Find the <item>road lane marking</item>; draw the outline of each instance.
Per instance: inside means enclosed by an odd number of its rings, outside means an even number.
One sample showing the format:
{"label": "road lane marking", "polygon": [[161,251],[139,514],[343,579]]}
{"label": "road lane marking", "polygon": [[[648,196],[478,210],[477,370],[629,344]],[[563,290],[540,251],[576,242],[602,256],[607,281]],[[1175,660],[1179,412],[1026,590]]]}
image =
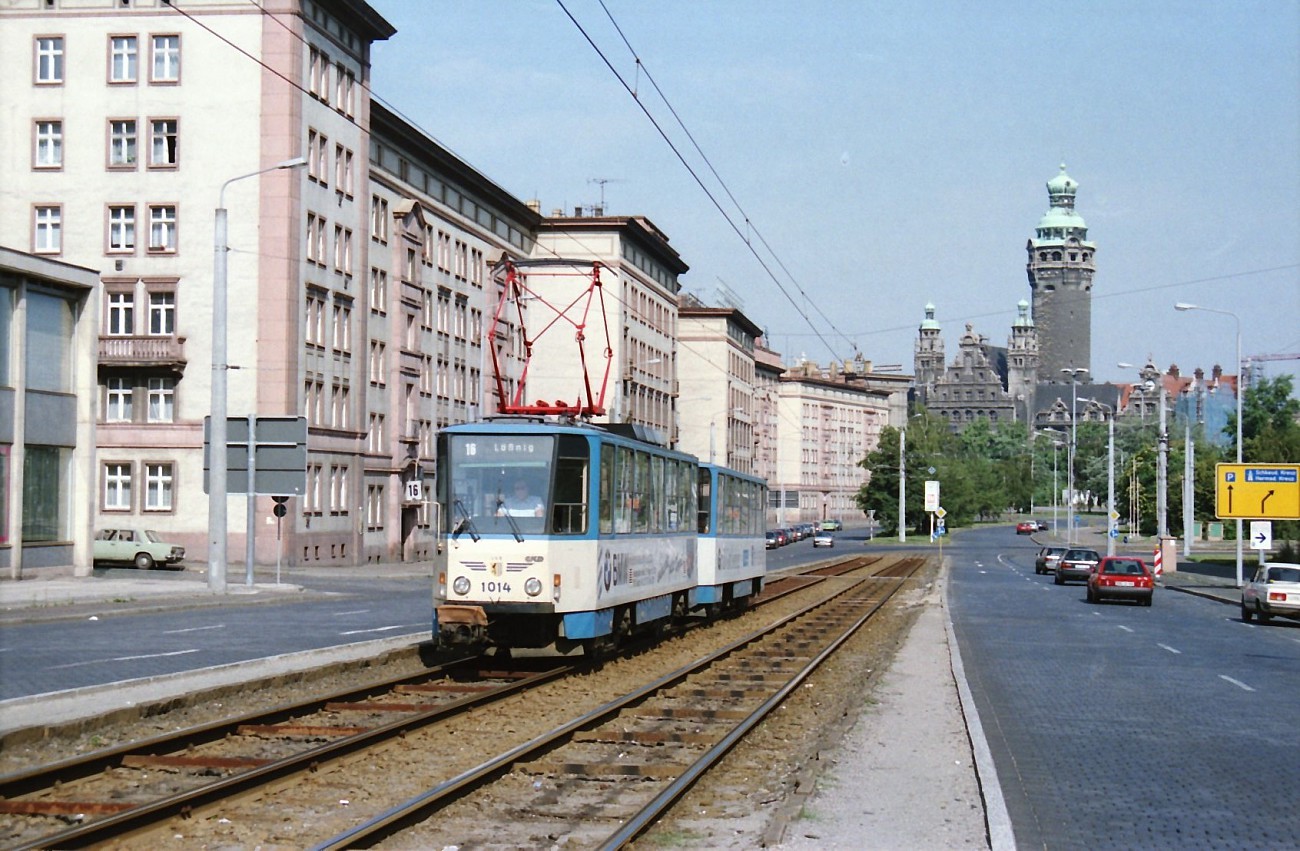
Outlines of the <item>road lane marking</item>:
{"label": "road lane marking", "polygon": [[1177,655],[1181,655],[1181,651],[1169,646],[1164,644],[1158,643],[1159,647],[1172,653]]}
{"label": "road lane marking", "polygon": [[1246,691],[1251,692],[1257,691],[1255,689],[1240,681],[1226,675],[1219,674],[1219,677],[1224,680],[1237,686]]}
{"label": "road lane marking", "polygon": [[1118,625],[1118,628],[1125,631],[1132,633],[1133,629],[1124,625]]}
{"label": "road lane marking", "polygon": [[347,616],[359,614],[365,614],[370,612],[370,609],[364,609],[362,610],[356,610],[332,613],[336,616]]}
{"label": "road lane marking", "polygon": [[414,624],[408,624],[404,625],[394,625],[370,629],[352,630],[338,633],[345,636],[370,633],[387,632],[397,630],[410,629],[424,625]]}
{"label": "road lane marking", "polygon": [[212,625],[164,631],[162,634],[181,634],[193,632],[226,628],[226,625],[222,624],[218,624],[216,625]]}
{"label": "road lane marking", "polygon": [[82,666],[102,664],[106,662],[121,662],[186,655],[201,652],[199,648],[161,653],[127,656],[113,657],[105,659],[81,661],[52,667],[48,670],[56,670]]}

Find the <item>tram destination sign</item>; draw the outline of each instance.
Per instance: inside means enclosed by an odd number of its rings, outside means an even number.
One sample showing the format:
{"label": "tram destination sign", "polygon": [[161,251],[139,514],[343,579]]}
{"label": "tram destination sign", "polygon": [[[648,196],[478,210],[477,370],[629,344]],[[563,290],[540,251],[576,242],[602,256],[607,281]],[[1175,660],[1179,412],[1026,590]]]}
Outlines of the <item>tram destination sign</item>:
{"label": "tram destination sign", "polygon": [[1300,464],[1234,464],[1222,463],[1216,465],[1216,518],[1223,519],[1300,520]]}

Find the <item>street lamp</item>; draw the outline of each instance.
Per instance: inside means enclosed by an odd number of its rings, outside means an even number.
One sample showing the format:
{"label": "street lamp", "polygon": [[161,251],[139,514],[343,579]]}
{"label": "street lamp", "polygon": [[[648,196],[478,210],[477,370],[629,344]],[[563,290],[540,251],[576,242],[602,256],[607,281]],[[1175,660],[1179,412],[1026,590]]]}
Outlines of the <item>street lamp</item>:
{"label": "street lamp", "polygon": [[266,168],[232,178],[222,184],[215,216],[214,235],[214,266],[211,351],[212,367],[210,413],[209,514],[208,588],[219,593],[225,593],[226,587],[228,529],[227,516],[227,372],[229,368],[227,361],[227,283],[228,225],[224,199],[225,191],[232,183],[276,170],[294,168],[306,165],[304,157],[297,157]]}
{"label": "street lamp", "polygon": [[[1235,325],[1237,369],[1236,393],[1236,431],[1235,435],[1236,451],[1236,463],[1240,465],[1243,460],[1242,447],[1242,380],[1241,325],[1239,317],[1233,312],[1220,309],[1206,307],[1183,302],[1175,303],[1175,309],[1181,312],[1196,310],[1224,315],[1233,318]],[[1241,587],[1243,583],[1243,526],[1242,521],[1239,517],[1236,521],[1236,586]]]}
{"label": "street lamp", "polygon": [[1079,376],[1087,374],[1091,371],[1087,368],[1064,368],[1060,370],[1063,375],[1069,376],[1072,390],[1071,399],[1071,426],[1070,443],[1067,455],[1067,544],[1074,544],[1074,476],[1075,456],[1077,448],[1077,385]]}

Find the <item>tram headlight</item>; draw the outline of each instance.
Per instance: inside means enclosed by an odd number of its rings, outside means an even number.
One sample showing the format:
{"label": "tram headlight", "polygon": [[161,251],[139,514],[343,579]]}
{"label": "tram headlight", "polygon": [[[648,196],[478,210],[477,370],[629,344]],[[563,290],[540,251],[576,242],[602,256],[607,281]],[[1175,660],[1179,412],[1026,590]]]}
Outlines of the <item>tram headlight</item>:
{"label": "tram headlight", "polygon": [[452,587],[455,594],[459,596],[463,596],[469,593],[471,585],[470,580],[466,577],[462,576],[455,579]]}
{"label": "tram headlight", "polygon": [[541,581],[534,577],[528,579],[524,586],[526,594],[531,597],[536,597],[540,595],[543,589]]}

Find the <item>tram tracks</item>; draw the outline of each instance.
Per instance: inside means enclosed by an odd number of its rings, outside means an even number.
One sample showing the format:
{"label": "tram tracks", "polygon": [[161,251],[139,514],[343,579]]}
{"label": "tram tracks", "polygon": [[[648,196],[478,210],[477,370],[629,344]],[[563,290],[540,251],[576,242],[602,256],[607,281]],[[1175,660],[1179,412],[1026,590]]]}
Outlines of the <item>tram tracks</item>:
{"label": "tram tracks", "polygon": [[[137,755],[118,754],[109,774],[122,774],[124,770],[147,771],[153,775],[196,774],[219,775],[234,771],[203,788],[207,791],[189,792],[188,800],[140,804],[141,783],[128,781],[104,796],[112,803],[129,804],[129,809],[56,834],[45,834],[23,844],[15,844],[12,836],[4,843],[8,847],[73,847],[105,841],[109,838],[147,829],[148,822],[169,821],[164,833],[132,835],[123,840],[128,845],[140,847],[182,829],[188,841],[205,841],[194,829],[213,819],[203,814],[219,809],[230,813],[234,795],[263,796],[262,808],[269,809],[273,789],[292,789],[294,798],[311,797],[317,770],[332,761],[331,771],[346,789],[357,781],[352,773],[368,763],[387,762],[388,758],[377,759],[368,755],[395,737],[411,735],[409,749],[421,747],[415,739],[416,732],[441,717],[444,721],[475,706],[480,708],[490,700],[506,700],[509,684],[504,684],[497,697],[486,697],[497,688],[477,679],[473,683],[461,682],[423,683],[424,692],[418,682],[401,684],[406,695],[396,700],[375,689],[363,695],[334,695],[312,710],[333,716],[359,718],[349,714],[362,710],[347,704],[362,703],[367,705],[365,720],[352,726],[366,726],[367,730],[344,731],[335,726],[330,730],[318,730],[310,715],[289,716],[278,710],[282,717],[258,721],[248,717],[222,722],[226,729],[213,729],[204,734],[209,740],[232,735],[229,725],[235,725],[235,736],[271,737],[268,741],[281,741],[284,736],[318,742],[321,738],[338,740],[314,745],[307,750],[308,755],[295,757],[298,767],[273,767],[260,756],[253,757],[258,765],[240,765],[237,761],[248,757],[211,755],[206,752],[206,745],[191,743],[173,748],[170,754],[156,743],[142,743],[136,746]],[[667,706],[664,716],[653,722],[651,730],[630,728],[613,737],[592,717],[581,715],[572,722],[558,727],[569,731],[572,741],[564,743],[563,748],[579,748],[578,755],[549,755],[540,751],[524,756],[519,745],[506,749],[506,761],[495,770],[507,786],[523,777],[523,782],[543,799],[549,794],[565,806],[573,806],[576,796],[566,790],[570,783],[580,787],[583,782],[610,783],[605,771],[611,767],[619,767],[615,775],[624,777],[623,784],[633,786],[670,781],[658,770],[592,754],[583,755],[583,749],[595,751],[609,747],[622,748],[624,752],[653,748],[656,764],[677,766],[676,760],[663,760],[670,752],[691,752],[705,746],[699,738],[707,733],[692,730],[724,722],[732,724],[738,720],[729,716],[742,695],[752,695],[769,688],[767,681],[773,671],[757,676],[755,672],[760,664],[772,667],[771,662],[778,657],[770,648],[748,664],[749,673],[744,673],[746,663],[733,661],[733,672],[723,675],[712,686],[692,686],[674,698],[681,706]],[[884,569],[877,569],[875,577],[862,580],[855,585],[869,598],[888,587],[891,595],[901,582],[900,573],[910,575],[917,565],[886,565]],[[629,706],[638,702],[654,703],[652,692],[679,687],[666,681],[657,682],[624,696],[618,709],[631,712],[629,719],[641,718]],[[830,578],[838,573],[860,571],[864,562],[878,559],[852,559],[824,568],[822,572],[832,575],[821,580],[842,584],[848,580]],[[16,774],[0,779],[0,804],[21,804],[13,796],[20,793]],[[431,686],[445,698],[457,688],[462,692],[443,703],[459,705],[459,709],[439,710],[426,705]],[[454,786],[465,791],[484,785],[485,777],[474,777],[472,767],[450,776],[463,779]],[[571,671],[567,668],[532,673],[538,678],[532,687]],[[741,642],[734,642],[718,654],[722,658],[734,652],[741,659],[740,645],[761,640],[751,635]],[[347,805],[347,800],[328,800],[339,795],[335,792],[326,793],[317,810],[337,809],[338,804]],[[404,705],[403,719],[391,722],[379,719],[398,708],[385,705],[396,702]],[[693,714],[710,701],[719,701],[723,704],[706,719]],[[524,671],[496,673],[523,688]],[[33,794],[22,793],[24,800],[55,798],[52,792]],[[555,770],[571,764],[579,768],[572,777]],[[286,841],[290,844],[307,844],[303,833],[298,833]],[[611,803],[605,810],[614,813],[630,805]],[[79,797],[73,788],[65,788],[61,792],[72,795],[74,809]],[[765,593],[759,603],[780,598],[778,593]],[[769,583],[769,592],[780,592],[780,580]],[[489,718],[481,712],[461,716],[466,719]],[[537,747],[553,749],[562,747],[554,741]],[[54,818],[72,819],[77,816],[66,811]],[[500,822],[493,809],[488,809],[493,825]],[[366,844],[357,837],[346,840],[345,844]],[[433,718],[417,720],[421,712],[430,712]],[[880,577],[894,577],[898,582],[879,582]],[[819,633],[828,629],[823,623],[812,628]],[[470,750],[483,753],[482,745],[471,745]],[[487,720],[471,720],[472,724],[490,724]],[[816,623],[815,616],[804,614],[808,622]],[[258,828],[244,825],[256,837]],[[434,677],[447,677],[447,673],[432,672]],[[432,788],[444,787],[453,781],[445,781]],[[470,696],[464,691],[479,691],[480,695]],[[231,816],[246,819],[248,807],[244,807],[243,816]],[[554,778],[563,778],[557,786],[550,781]],[[792,587],[802,585],[801,580],[789,583]],[[322,828],[331,820],[322,817]],[[796,616],[792,615],[780,622],[787,623]],[[683,673],[681,677],[704,676]],[[454,734],[445,741],[457,741]],[[202,752],[196,757],[193,752],[196,748]],[[885,594],[876,605],[884,604]],[[423,792],[408,799],[423,797]],[[248,840],[236,839],[236,845]],[[267,828],[269,838],[275,833]],[[492,710],[503,714],[509,710]],[[446,806],[447,798],[438,807]],[[278,804],[283,798],[273,798]],[[741,673],[734,672],[737,664]]]}

